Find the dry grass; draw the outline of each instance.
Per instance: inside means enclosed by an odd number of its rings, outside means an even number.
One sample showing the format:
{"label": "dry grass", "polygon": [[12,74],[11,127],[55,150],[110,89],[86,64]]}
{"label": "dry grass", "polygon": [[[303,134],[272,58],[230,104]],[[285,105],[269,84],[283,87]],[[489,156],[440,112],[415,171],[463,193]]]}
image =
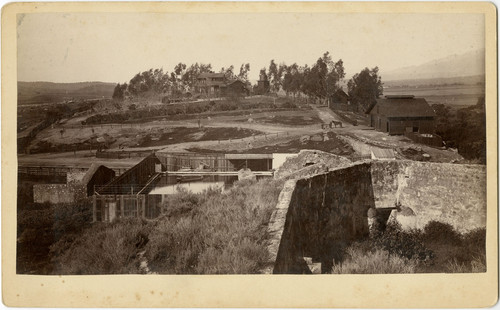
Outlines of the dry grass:
{"label": "dry grass", "polygon": [[347,258],[342,263],[334,264],[332,268],[332,273],[337,274],[382,274],[405,273],[414,273],[418,262],[416,259],[407,259],[396,255],[392,255],[387,251],[378,249],[372,252],[366,252],[354,246],[352,246],[347,249]]}
{"label": "dry grass", "polygon": [[482,254],[476,257],[475,257],[468,263],[460,262],[455,258],[449,261],[447,265],[447,272],[454,273],[481,273],[487,271],[486,266],[486,255]]}
{"label": "dry grass", "polygon": [[170,196],[167,201],[166,212],[160,218],[150,221],[132,218],[118,220],[112,223],[97,223],[74,238],[64,238],[52,246],[54,273],[61,274],[106,274],[139,273],[139,258],[137,254],[144,250],[150,269],[154,272],[165,274],[243,274],[258,273],[267,259],[267,250],[265,246],[267,225],[284,183],[270,179],[264,179],[259,181],[248,181],[236,182],[232,188],[224,193],[214,190],[209,190],[201,194],[193,194],[186,191]]}
{"label": "dry grass", "polygon": [[[54,268],[53,274],[116,274],[139,273],[139,263],[137,254],[147,241],[148,236],[151,229],[151,223],[144,220],[133,218],[126,218],[109,224],[99,223],[84,232],[82,236],[64,244],[57,243],[51,249],[60,248],[60,254],[55,256],[53,260]],[[61,249],[64,245],[68,247],[65,249]]]}
{"label": "dry grass", "polygon": [[267,258],[267,251],[264,244],[267,224],[282,187],[282,182],[267,179],[257,182],[251,181],[237,182],[231,190],[225,193],[214,192],[209,191],[201,195],[186,193],[174,194],[166,207],[174,216],[168,216],[169,212],[161,219],[151,234],[151,239],[146,248],[150,268],[158,273],[233,274],[240,274],[257,273]]}

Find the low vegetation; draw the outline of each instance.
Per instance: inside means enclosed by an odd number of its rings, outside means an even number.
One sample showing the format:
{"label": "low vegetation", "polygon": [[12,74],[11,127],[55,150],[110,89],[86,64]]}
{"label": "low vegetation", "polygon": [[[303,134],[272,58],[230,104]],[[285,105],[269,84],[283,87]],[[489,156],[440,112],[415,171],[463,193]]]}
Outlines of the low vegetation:
{"label": "low vegetation", "polygon": [[198,114],[203,114],[203,116],[217,114],[218,116],[220,112],[237,111],[249,111],[266,109],[277,110],[299,109],[299,106],[283,98],[275,99],[271,97],[254,98],[233,100],[223,99],[225,100],[205,101],[165,105],[153,107],[137,108],[126,110],[105,114],[96,114],[86,119],[83,124],[129,123],[140,121],[144,121],[148,119],[163,118],[175,120],[180,118],[184,119],[187,114],[191,118],[196,118]]}
{"label": "low vegetation", "polygon": [[[262,117],[252,118],[252,121],[257,123],[276,124],[292,126],[306,126],[310,125],[319,124],[323,121],[316,115],[270,115],[266,117]],[[249,120],[247,119],[239,121],[243,122],[247,122]]]}
{"label": "low vegetation", "polygon": [[381,232],[370,239],[359,241],[352,244],[344,250],[342,262],[334,262],[331,273],[355,273],[370,274],[393,273],[421,273],[438,272],[455,273],[486,272],[485,238],[486,234],[484,229],[479,229],[463,234],[458,233],[451,225],[435,221],[431,221],[421,230],[403,231],[398,223],[390,222],[385,231]]}
{"label": "low vegetation", "polygon": [[460,155],[469,160],[475,160],[482,164],[486,164],[486,128],[485,101],[484,97],[480,97],[476,105],[460,109],[454,115],[448,106],[441,104],[435,104],[433,107],[437,115],[437,124],[436,133],[441,136],[448,147],[457,148]]}
{"label": "low vegetation", "polygon": [[50,249],[53,244],[59,243],[62,248],[66,247],[85,229],[90,226],[92,218],[91,209],[91,200],[85,200],[74,204],[60,204],[56,205],[44,204],[31,204],[18,208],[17,217],[17,262],[16,269],[18,273],[28,273],[49,274],[53,272],[53,266],[50,262]]}
{"label": "low vegetation", "polygon": [[158,136],[157,139],[153,139],[149,134],[143,137],[138,143],[137,147],[144,147],[157,146],[181,143],[185,142],[218,140],[239,139],[262,134],[264,133],[260,131],[242,128],[227,128],[223,127],[217,128],[190,128],[181,127],[177,128],[173,128],[169,131]]}
{"label": "low vegetation", "polygon": [[[291,140],[285,142],[242,150],[235,149],[230,152],[243,153],[241,152],[256,154],[281,153],[297,153],[303,149],[313,149],[332,153],[332,154],[344,156],[352,156],[355,152],[351,145],[340,139],[338,135],[330,131],[327,134],[327,140],[322,137],[324,136],[318,135],[310,136],[308,135],[301,138]],[[197,153],[211,153],[218,152],[209,149],[197,148],[188,148],[189,151]]]}
{"label": "low vegetation", "polygon": [[265,246],[267,225],[280,193],[283,183],[272,179],[264,179],[257,181],[237,181],[232,188],[222,193],[217,190],[209,190],[201,194],[195,194],[185,191],[169,196],[166,202],[166,212],[154,220],[148,220],[129,218],[118,220],[111,223],[98,223],[85,228],[78,236],[70,234],[61,238],[50,247],[53,268],[49,272],[56,274],[104,274],[141,273],[139,253],[144,251],[150,270],[157,273],[170,274],[239,274],[258,273],[267,259],[267,250]]}

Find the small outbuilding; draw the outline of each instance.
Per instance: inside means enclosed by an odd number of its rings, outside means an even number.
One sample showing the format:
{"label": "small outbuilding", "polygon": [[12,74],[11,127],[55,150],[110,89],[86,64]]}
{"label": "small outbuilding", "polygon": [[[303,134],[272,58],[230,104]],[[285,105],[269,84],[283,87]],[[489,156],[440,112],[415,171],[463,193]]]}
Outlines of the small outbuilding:
{"label": "small outbuilding", "polygon": [[249,93],[247,86],[243,81],[239,80],[233,80],[224,85],[223,88],[223,95],[228,96],[233,96],[240,97],[247,96]]}
{"label": "small outbuilding", "polygon": [[103,165],[92,164],[91,166],[82,179],[81,184],[85,187],[88,198],[94,194],[94,186],[100,186],[104,185],[108,183],[115,178],[116,174],[114,170],[107,167]]}
{"label": "small outbuilding", "polygon": [[398,95],[396,96],[387,96],[383,99],[378,99],[369,107],[365,113],[369,114],[370,122],[370,126],[375,128],[376,130],[389,133],[391,135],[400,135],[413,132],[423,134],[433,134],[435,130],[435,113],[425,99],[421,98],[416,98],[412,95]]}

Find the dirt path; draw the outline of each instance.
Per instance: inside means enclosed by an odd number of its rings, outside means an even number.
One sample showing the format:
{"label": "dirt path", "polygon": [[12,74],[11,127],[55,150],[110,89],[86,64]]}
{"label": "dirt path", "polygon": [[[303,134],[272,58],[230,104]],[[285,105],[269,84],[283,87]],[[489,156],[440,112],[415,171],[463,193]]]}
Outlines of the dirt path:
{"label": "dirt path", "polygon": [[345,141],[350,143],[357,152],[363,154],[369,154],[371,148],[403,149],[408,148],[415,148],[420,149],[431,156],[431,161],[438,162],[449,162],[461,160],[464,158],[455,151],[437,148],[415,143],[403,136],[399,135],[392,136],[382,132],[376,131],[372,128],[365,126],[358,126],[356,127],[351,127],[349,131],[342,133],[341,138]]}
{"label": "dirt path", "polygon": [[342,122],[343,127],[348,127],[353,126],[350,124],[342,121],[330,108],[323,106],[324,107],[319,107],[312,105],[311,106],[318,114],[318,115],[323,122],[324,123],[328,124],[332,121],[337,121]]}

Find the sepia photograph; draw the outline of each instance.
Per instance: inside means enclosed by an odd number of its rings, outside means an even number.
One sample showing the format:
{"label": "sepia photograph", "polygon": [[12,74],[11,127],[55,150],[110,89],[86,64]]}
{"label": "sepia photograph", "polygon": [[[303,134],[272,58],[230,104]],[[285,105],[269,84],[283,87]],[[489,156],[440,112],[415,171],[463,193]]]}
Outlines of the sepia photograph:
{"label": "sepia photograph", "polygon": [[29,276],[126,275],[300,275],[305,278],[321,276],[403,274],[485,274],[499,262],[487,260],[487,233],[496,233],[496,226],[486,225],[498,215],[487,213],[487,168],[496,166],[496,151],[487,149],[487,105],[496,106],[496,93],[487,93],[486,10],[429,12],[416,10],[400,12],[332,10],[253,10],[243,5],[235,10],[103,10],[33,9],[15,14],[15,63],[11,64],[17,80],[13,80],[15,116],[17,174],[9,179],[18,186],[11,210],[15,217],[15,274]]}

